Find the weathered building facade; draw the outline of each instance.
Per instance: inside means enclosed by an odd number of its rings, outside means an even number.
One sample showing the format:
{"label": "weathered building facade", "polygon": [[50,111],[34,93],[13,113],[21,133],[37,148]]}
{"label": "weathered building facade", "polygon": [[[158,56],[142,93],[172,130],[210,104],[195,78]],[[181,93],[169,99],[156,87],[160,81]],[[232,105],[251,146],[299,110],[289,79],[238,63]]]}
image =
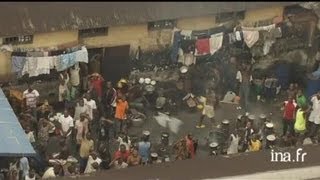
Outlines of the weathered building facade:
{"label": "weathered building facade", "polygon": [[[259,2],[255,3],[243,2],[234,2],[230,3],[218,2],[208,2],[202,3],[191,2],[185,3],[167,2],[163,3],[159,2],[151,3],[147,2],[141,3],[127,3],[123,2],[115,3],[110,2],[89,3],[85,2],[73,3],[50,3],[40,2],[38,3],[2,3],[0,9],[3,14],[0,19],[0,36],[4,45],[12,45],[14,51],[18,49],[22,51],[26,50],[61,49],[70,47],[81,44],[86,46],[90,54],[90,49],[97,50],[103,54],[102,61],[106,61],[111,57],[122,57],[117,59],[120,60],[132,56],[133,57],[139,46],[143,52],[160,50],[171,45],[172,41],[173,28],[192,30],[201,30],[216,27],[229,21],[231,17],[237,13],[242,13],[242,18],[239,19],[244,25],[253,26],[266,21],[271,21],[275,18],[283,16],[284,7],[296,4],[299,2]],[[11,51],[2,51],[0,54],[0,76],[4,79],[10,78],[11,72]],[[27,39],[20,40],[22,36]],[[103,63],[101,67],[108,66]]]}

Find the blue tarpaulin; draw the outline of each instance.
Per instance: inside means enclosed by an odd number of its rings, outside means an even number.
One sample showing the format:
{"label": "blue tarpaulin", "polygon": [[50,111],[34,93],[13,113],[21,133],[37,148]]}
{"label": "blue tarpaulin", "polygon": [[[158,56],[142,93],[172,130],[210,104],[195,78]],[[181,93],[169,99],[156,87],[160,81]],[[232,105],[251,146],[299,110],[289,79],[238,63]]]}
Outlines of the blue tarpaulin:
{"label": "blue tarpaulin", "polygon": [[0,156],[34,156],[36,153],[33,148],[26,135],[10,105],[5,95],[2,90],[1,88],[0,90]]}

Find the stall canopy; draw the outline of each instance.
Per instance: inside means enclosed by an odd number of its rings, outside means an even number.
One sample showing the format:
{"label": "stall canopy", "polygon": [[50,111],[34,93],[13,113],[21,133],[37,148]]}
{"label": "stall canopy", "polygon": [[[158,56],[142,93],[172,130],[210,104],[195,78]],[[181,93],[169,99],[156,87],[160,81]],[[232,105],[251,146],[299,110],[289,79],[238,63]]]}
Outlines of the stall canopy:
{"label": "stall canopy", "polygon": [[0,156],[34,156],[36,153],[33,148],[19,122],[4,93],[2,89],[0,89]]}

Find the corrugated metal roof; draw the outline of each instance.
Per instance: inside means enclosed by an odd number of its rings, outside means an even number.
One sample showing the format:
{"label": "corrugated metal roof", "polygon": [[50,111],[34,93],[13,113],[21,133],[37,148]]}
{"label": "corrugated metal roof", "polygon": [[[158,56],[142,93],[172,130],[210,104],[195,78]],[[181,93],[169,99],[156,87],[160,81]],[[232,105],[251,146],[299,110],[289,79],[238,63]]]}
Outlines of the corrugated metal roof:
{"label": "corrugated metal roof", "polygon": [[1,88],[0,90],[0,118],[1,116],[0,123],[0,156],[32,156],[36,154],[32,146],[27,138],[27,136],[21,126],[6,97]]}
{"label": "corrugated metal roof", "polygon": [[7,36],[55,31],[81,29],[129,24],[135,24],[159,20],[198,16],[227,12],[238,11],[275,6],[283,6],[297,4],[300,2],[0,2],[0,36]]}

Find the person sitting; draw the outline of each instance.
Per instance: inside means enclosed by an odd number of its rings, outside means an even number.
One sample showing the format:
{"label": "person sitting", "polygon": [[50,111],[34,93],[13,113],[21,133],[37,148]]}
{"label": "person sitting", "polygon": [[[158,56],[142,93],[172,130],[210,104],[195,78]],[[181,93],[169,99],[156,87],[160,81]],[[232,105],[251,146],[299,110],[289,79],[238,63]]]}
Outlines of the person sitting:
{"label": "person sitting", "polygon": [[258,135],[254,135],[250,141],[249,144],[249,151],[251,152],[260,151],[262,147],[262,145],[258,137],[256,136]]}
{"label": "person sitting", "polygon": [[141,161],[141,157],[138,153],[138,150],[137,149],[133,149],[133,150],[129,157],[128,156],[128,160],[127,162],[129,166],[135,166],[140,165]]}

